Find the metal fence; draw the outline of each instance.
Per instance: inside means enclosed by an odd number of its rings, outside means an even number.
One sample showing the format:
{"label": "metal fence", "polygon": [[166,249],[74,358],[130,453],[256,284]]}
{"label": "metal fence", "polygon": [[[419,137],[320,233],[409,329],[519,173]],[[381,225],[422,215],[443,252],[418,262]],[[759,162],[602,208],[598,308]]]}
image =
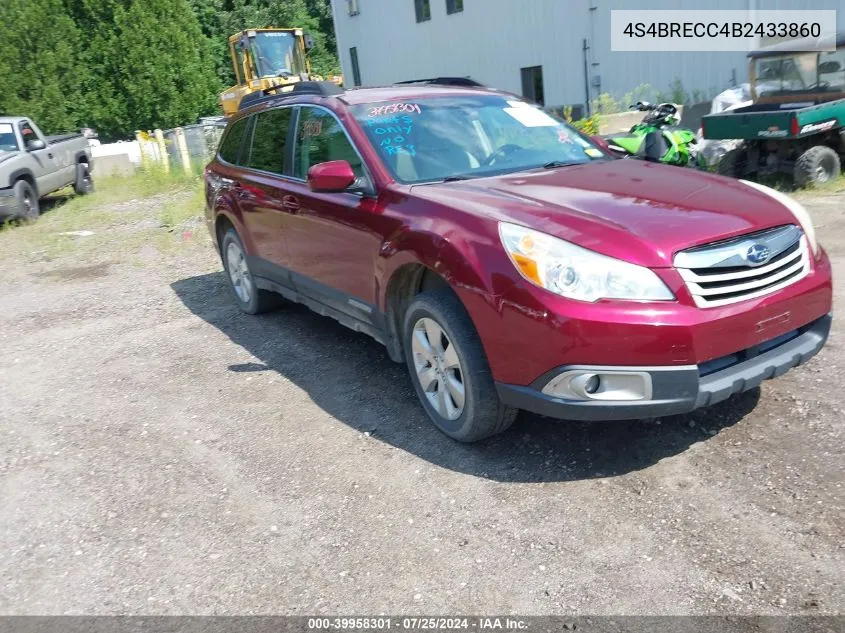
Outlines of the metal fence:
{"label": "metal fence", "polygon": [[201,120],[199,123],[166,130],[155,130],[151,132],[136,132],[136,138],[141,148],[142,162],[160,164],[165,170],[180,169],[186,172],[199,172],[214,155],[226,124],[221,116]]}

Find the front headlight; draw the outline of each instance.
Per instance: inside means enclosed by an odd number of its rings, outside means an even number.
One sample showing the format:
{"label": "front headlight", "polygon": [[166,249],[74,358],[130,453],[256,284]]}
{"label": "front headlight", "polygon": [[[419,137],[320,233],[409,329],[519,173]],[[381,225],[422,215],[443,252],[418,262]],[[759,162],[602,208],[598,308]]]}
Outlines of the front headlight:
{"label": "front headlight", "polygon": [[811,246],[814,255],[818,256],[819,252],[819,248],[814,227],[810,216],[806,209],[800,203],[788,196],[776,190],[761,184],[745,180],[741,180],[741,182],[758,190],[768,195],[785,206],[792,213],[804,232]]}
{"label": "front headlight", "polygon": [[643,301],[674,300],[673,294],[656,274],[649,269],[596,253],[555,237],[514,224],[499,223],[501,241],[512,262],[523,277],[538,286],[565,297],[579,301],[594,302],[600,299],[613,299]]}

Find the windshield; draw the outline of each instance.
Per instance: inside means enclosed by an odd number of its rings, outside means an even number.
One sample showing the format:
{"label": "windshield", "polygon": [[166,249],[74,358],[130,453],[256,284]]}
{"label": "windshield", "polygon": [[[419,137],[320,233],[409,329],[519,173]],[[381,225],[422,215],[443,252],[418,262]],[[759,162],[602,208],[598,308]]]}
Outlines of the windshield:
{"label": "windshield", "polygon": [[845,48],[837,51],[821,53],[796,53],[758,59],[755,66],[756,83],[755,88],[758,96],[775,96],[799,93],[845,92]]}
{"label": "windshield", "polygon": [[258,77],[270,77],[296,75],[306,72],[305,63],[295,35],[289,32],[258,32],[253,41],[253,50]]}
{"label": "windshield", "polygon": [[0,151],[17,151],[18,147],[12,124],[0,123]]}
{"label": "windshield", "polygon": [[380,103],[361,105],[352,108],[353,114],[393,176],[402,183],[417,183],[443,180],[449,178],[474,178],[544,167],[559,167],[606,159],[607,155],[582,134],[564,122],[523,101],[498,95],[465,95],[417,99],[402,103]]}

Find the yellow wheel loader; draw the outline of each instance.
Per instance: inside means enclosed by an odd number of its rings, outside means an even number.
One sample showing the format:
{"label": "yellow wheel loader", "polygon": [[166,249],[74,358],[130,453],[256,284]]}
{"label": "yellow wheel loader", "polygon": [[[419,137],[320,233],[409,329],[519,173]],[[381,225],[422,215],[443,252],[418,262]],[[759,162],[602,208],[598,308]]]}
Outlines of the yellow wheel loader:
{"label": "yellow wheel loader", "polygon": [[323,79],[312,74],[307,54],[313,46],[313,39],[300,29],[290,28],[246,29],[231,36],[228,42],[237,84],[220,94],[220,104],[225,116],[229,116],[237,112],[242,99],[249,94],[277,89],[283,91],[301,81],[319,81]]}

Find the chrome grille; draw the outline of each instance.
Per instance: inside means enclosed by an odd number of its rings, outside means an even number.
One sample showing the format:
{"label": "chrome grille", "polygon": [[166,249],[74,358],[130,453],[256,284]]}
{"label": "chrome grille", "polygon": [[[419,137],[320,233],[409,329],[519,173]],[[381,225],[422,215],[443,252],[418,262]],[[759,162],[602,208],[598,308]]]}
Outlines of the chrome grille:
{"label": "chrome grille", "polygon": [[798,281],[810,272],[810,259],[807,238],[797,226],[790,225],[680,252],[675,256],[674,263],[698,307],[716,307],[762,296],[769,294]]}

